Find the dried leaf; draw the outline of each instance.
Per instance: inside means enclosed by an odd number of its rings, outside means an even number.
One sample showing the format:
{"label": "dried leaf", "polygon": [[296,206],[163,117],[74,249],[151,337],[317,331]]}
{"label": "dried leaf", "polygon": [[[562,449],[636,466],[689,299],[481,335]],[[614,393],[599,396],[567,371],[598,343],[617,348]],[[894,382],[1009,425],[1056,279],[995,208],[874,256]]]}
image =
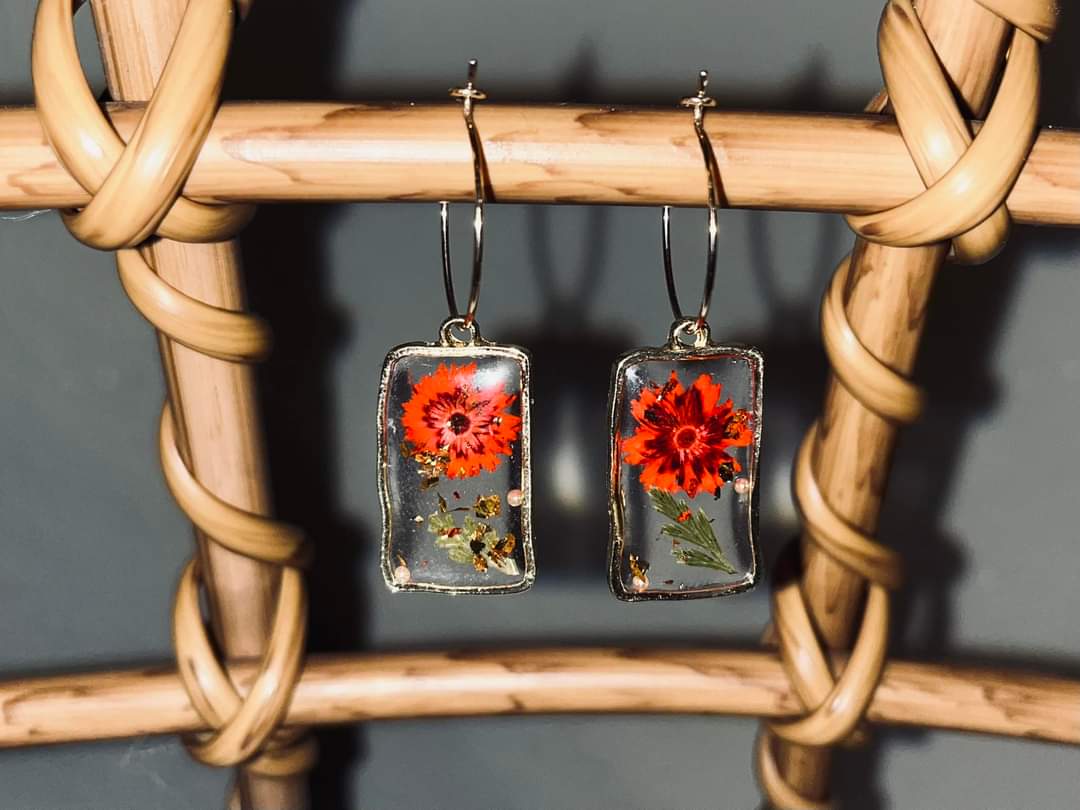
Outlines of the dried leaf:
{"label": "dried leaf", "polygon": [[501,511],[501,500],[499,494],[491,494],[486,496],[478,495],[473,508],[477,517],[486,519],[500,515]]}
{"label": "dried leaf", "polygon": [[450,513],[435,513],[429,516],[428,523],[428,531],[433,534],[441,536],[446,534],[456,528],[454,515]]}
{"label": "dried leaf", "polygon": [[447,549],[447,553],[450,560],[459,564],[473,564],[473,554],[464,546],[459,544]]}

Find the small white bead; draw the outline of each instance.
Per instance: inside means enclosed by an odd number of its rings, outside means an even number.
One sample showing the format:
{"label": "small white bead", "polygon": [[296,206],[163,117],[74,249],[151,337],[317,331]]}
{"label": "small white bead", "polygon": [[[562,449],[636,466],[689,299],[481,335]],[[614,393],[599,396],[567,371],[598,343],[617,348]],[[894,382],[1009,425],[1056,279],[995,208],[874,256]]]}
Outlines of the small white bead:
{"label": "small white bead", "polygon": [[524,493],[519,489],[512,489],[507,494],[507,502],[510,507],[520,507],[524,501]]}
{"label": "small white bead", "polygon": [[749,479],[745,477],[740,477],[735,480],[733,484],[735,492],[742,496],[746,494],[750,491],[751,485]]}
{"label": "small white bead", "polygon": [[409,583],[411,580],[411,571],[407,566],[402,564],[397,566],[394,570],[393,575],[394,582],[399,585],[403,585]]}
{"label": "small white bead", "polygon": [[631,588],[636,592],[641,592],[645,590],[649,587],[648,577],[634,576],[631,582]]}

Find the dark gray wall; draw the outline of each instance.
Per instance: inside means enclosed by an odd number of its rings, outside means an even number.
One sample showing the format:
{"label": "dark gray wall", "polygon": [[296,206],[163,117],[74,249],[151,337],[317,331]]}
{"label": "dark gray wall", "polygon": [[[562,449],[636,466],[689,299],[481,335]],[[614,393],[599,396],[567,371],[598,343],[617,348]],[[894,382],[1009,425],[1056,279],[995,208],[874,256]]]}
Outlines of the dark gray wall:
{"label": "dark gray wall", "polygon": [[[443,314],[435,205],[266,207],[249,230],[245,247],[253,304],[275,324],[278,351],[262,376],[280,512],[311,530],[320,553],[312,579],[314,649],[343,650],[548,643],[749,643],[768,617],[767,587],[734,599],[675,605],[619,605],[608,595],[604,578],[605,398],[609,364],[620,351],[661,340],[669,323],[660,265],[657,210],[617,208],[491,206],[481,318],[487,335],[531,346],[535,357],[539,583],[525,596],[492,600],[387,595],[378,576],[373,424],[377,375],[385,350],[400,342],[431,338]],[[894,643],[898,656],[1023,663],[1080,676],[1076,527],[1080,318],[1079,242],[1072,233],[1020,228],[1006,252],[986,268],[948,268],[939,285],[919,374],[931,393],[929,413],[900,446],[882,534],[910,563],[910,586],[899,599]],[[168,659],[170,593],[191,545],[189,529],[162,486],[153,443],[162,390],[154,340],[121,293],[110,256],[76,245],[52,213],[24,222],[0,222],[0,520],[6,556],[0,571],[0,675]],[[725,106],[856,111],[879,84],[874,42],[878,3],[611,2],[488,0],[289,3],[262,0],[240,35],[229,92],[235,97],[440,99],[474,55],[491,99],[669,104],[692,89],[696,68],[711,67],[715,93]],[[689,808],[754,806],[757,795],[750,767],[754,722],[734,719],[577,717],[392,723],[327,733],[317,783],[320,807],[421,808]],[[721,277],[713,333],[759,344],[768,355],[763,541],[770,558],[796,528],[787,482],[793,447],[820,405],[824,363],[816,329],[816,305],[828,273],[852,242],[841,219],[822,216],[729,212],[722,219]],[[868,749],[847,755],[838,789],[849,807],[1054,808],[1073,807],[1080,781],[1075,749],[917,730],[882,730]],[[0,753],[0,808],[204,808],[219,804],[226,777],[193,764],[172,740],[142,740]],[[0,5],[0,101],[25,104],[30,97],[28,53],[33,3],[11,0]],[[1076,124],[1076,26],[1068,8],[1060,43],[1049,50],[1046,120]],[[678,255],[690,297],[698,282],[701,213],[683,212],[678,217]],[[79,14],[88,69],[102,87],[86,11]]]}

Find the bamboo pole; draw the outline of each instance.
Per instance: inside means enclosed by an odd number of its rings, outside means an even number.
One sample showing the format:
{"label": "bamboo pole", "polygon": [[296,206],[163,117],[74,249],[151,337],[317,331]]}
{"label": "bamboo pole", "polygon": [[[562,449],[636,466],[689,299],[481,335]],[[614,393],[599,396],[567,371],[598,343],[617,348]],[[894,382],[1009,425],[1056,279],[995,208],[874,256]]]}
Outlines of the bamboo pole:
{"label": "bamboo pole", "polygon": [[[934,278],[947,253],[947,243],[913,248],[897,248],[874,244],[858,238],[851,256],[844,302],[847,319],[862,345],[889,369],[907,377],[912,371]],[[898,424],[871,409],[834,375],[830,376],[821,420],[809,455],[812,474],[824,500],[844,522],[870,537],[874,533],[888,477]],[[971,0],[922,0],[918,15],[950,82],[976,114],[984,114],[1013,29],[1004,19]],[[813,626],[803,641],[812,644],[818,640],[834,651],[850,646],[858,617],[864,607],[867,579],[820,547],[809,533],[804,538],[804,566],[801,589]],[[828,796],[830,749],[779,742],[780,772],[794,794],[780,801],[786,806],[816,806]],[[919,99],[927,111],[937,111],[934,98]],[[912,54],[911,64],[926,67]]]}
{"label": "bamboo pole", "polygon": [[[223,104],[184,190],[188,196],[221,202],[470,200],[471,154],[460,132],[460,110],[445,104],[276,103]],[[699,205],[701,201],[700,155],[683,111],[563,105],[518,106],[489,103],[477,114],[496,199],[503,202]],[[883,210],[911,198],[924,189],[892,118],[878,115],[824,115],[713,110],[706,120],[731,207],[860,212]],[[0,108],[0,209],[67,208],[85,205],[90,196],[58,163],[31,108]],[[1080,225],[1080,131],[1043,129],[1007,201],[1015,221],[1029,224]],[[139,106],[107,105],[110,120],[125,139],[129,138],[143,111]]]}
{"label": "bamboo pole", "polygon": [[[269,515],[271,504],[263,438],[261,434],[254,379],[250,366],[219,360],[162,337],[160,342],[171,408],[185,458],[201,484],[219,498],[249,512]],[[146,100],[152,95],[173,45],[187,4],[186,0],[94,0],[93,11],[111,95],[118,100]],[[234,553],[198,532],[202,577],[207,586],[215,634],[227,658],[254,658],[263,654],[269,633],[279,576],[277,568]],[[205,303],[227,310],[242,310],[245,304],[238,246],[233,241],[194,245],[161,239],[149,247],[158,276],[177,290]],[[242,806],[269,810],[306,807],[306,787],[302,776],[277,778],[241,771],[237,785]]]}
{"label": "bamboo pole", "polygon": [[[801,706],[775,652],[704,649],[661,649],[553,648],[494,652],[437,652],[311,657],[296,688],[286,723],[301,726],[402,718],[553,713],[655,713],[757,716],[773,718],[799,713]],[[867,716],[875,723],[966,731],[1080,745],[1080,681],[997,669],[893,661],[887,664]],[[206,729],[174,669],[161,667],[31,678],[0,682],[0,748],[200,731]],[[230,667],[230,675],[245,691],[254,677],[255,664],[243,663]]]}

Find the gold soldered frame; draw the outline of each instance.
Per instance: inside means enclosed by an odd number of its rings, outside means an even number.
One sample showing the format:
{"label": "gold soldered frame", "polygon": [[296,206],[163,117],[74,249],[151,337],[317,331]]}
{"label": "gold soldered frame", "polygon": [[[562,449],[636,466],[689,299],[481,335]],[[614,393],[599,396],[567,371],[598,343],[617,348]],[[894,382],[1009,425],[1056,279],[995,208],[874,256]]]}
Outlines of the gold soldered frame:
{"label": "gold soldered frame", "polygon": [[[377,419],[378,462],[377,475],[383,526],[380,566],[386,586],[393,592],[419,591],[443,593],[452,595],[471,594],[489,595],[518,593],[528,590],[535,581],[536,569],[532,532],[531,507],[531,357],[527,350],[513,345],[493,343],[482,338],[476,321],[466,324],[463,318],[453,317],[442,323],[439,342],[403,344],[391,350],[384,361],[379,388]],[[504,584],[456,586],[419,582],[398,583],[394,578],[391,545],[394,526],[389,477],[388,405],[391,378],[395,367],[401,360],[416,357],[456,360],[483,358],[509,359],[517,363],[520,373],[520,388],[519,401],[521,424],[519,436],[521,460],[520,488],[523,496],[520,512],[520,536],[524,565],[520,580]],[[454,330],[463,330],[468,336],[464,339],[458,337]]]}
{"label": "gold soldered frame", "polygon": [[[684,343],[680,337],[689,321],[677,321],[673,326],[668,343],[663,346],[638,349],[621,356],[613,368],[609,399],[610,454],[609,495],[610,533],[608,551],[609,588],[619,600],[628,602],[684,600],[734,595],[749,590],[757,584],[761,568],[758,538],[758,488],[764,372],[764,355],[757,348],[741,344],[713,344],[709,338],[706,324],[693,344]],[[621,419],[626,395],[626,371],[632,366],[645,361],[678,362],[717,359],[722,356],[733,356],[747,360],[754,376],[750,409],[753,421],[753,441],[748,451],[747,464],[750,489],[747,494],[749,515],[748,533],[750,557],[749,571],[742,580],[722,585],[667,591],[656,590],[634,591],[624,586],[623,555],[625,544],[625,506],[622,491],[622,462],[620,456]]]}

